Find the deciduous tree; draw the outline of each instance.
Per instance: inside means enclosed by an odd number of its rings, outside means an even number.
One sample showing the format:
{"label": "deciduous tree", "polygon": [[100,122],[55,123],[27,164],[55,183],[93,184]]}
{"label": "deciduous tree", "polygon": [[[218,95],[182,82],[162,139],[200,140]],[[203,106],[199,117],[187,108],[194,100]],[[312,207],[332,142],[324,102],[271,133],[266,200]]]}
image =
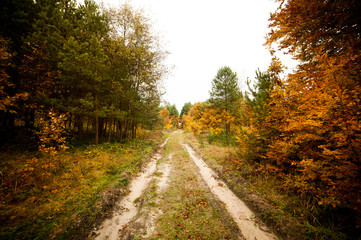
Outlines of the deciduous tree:
{"label": "deciduous tree", "polygon": [[361,40],[360,10],[361,6],[357,1],[319,1],[313,0],[309,1],[291,0],[289,1],[280,1],[280,7],[271,17],[271,31],[268,36],[267,45],[278,44],[279,48],[286,50],[300,61],[297,71],[279,83],[271,93],[270,114],[267,118],[265,127],[275,127],[280,133],[276,139],[270,144],[270,148],[266,155],[271,162],[289,178],[288,186],[297,190],[303,194],[308,194],[315,197],[319,203],[334,206],[351,206],[361,215],[361,210],[359,200],[361,196],[361,187],[359,181],[361,169],[360,155],[361,151],[360,105],[361,87],[361,56],[360,52]]}

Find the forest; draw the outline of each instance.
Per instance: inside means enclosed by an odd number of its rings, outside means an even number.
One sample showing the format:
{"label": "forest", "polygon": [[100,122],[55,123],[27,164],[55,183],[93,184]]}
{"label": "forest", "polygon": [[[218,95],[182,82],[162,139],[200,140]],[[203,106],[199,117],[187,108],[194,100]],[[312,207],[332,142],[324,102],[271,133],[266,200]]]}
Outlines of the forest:
{"label": "forest", "polygon": [[74,1],[3,1],[1,13],[1,128],[3,141],[28,135],[27,131],[37,128],[43,135],[47,135],[44,125],[49,118],[64,122],[65,129],[76,133],[78,139],[92,135],[96,144],[103,138],[110,140],[113,136],[119,139],[136,138],[137,128],[143,126],[148,128],[156,122],[160,100],[162,76],[168,71],[162,63],[167,53],[160,48],[158,38],[152,31],[149,20],[140,11],[132,9],[131,5],[124,5],[117,9],[104,9],[92,1],[85,1],[83,5],[79,5]]}
{"label": "forest", "polygon": [[[236,149],[237,154],[229,158],[234,170],[257,188],[258,180],[272,182],[277,192],[289,199],[298,199],[278,207],[301,222],[309,233],[310,239],[358,239],[361,227],[361,26],[361,4],[356,0],[328,0],[324,1],[276,0],[280,7],[269,18],[269,28],[265,45],[270,51],[272,62],[266,71],[257,70],[255,79],[247,79],[248,91],[241,92],[237,73],[227,66],[221,67],[212,80],[209,99],[203,102],[184,104],[180,114],[174,105],[161,106],[163,80],[169,71],[163,63],[168,53],[162,47],[157,36],[152,30],[150,19],[127,3],[116,9],[105,8],[89,0],[80,5],[71,0],[25,0],[19,1],[3,0],[0,9],[0,66],[1,202],[1,220],[18,220],[24,226],[22,209],[28,208],[32,203],[49,206],[42,212],[32,213],[30,221],[36,218],[42,230],[30,229],[26,234],[44,239],[59,234],[64,228],[62,224],[72,218],[67,215],[50,228],[44,219],[55,218],[68,203],[65,196],[78,192],[86,195],[82,199],[91,199],[93,194],[104,188],[105,184],[92,188],[71,185],[89,175],[89,181],[97,181],[99,164],[104,171],[113,175],[126,172],[133,176],[140,170],[138,162],[142,154],[149,153],[156,143],[143,140],[160,138],[161,133],[180,128],[211,144],[229,146]],[[282,63],[276,55],[281,52],[291,55],[299,63],[295,71],[287,72],[287,63]],[[113,154],[116,149],[122,149],[121,157],[134,159],[127,165],[119,165]],[[4,236],[17,237],[18,227],[10,225],[3,228]],[[54,177],[67,175],[70,182],[57,183]],[[19,146],[28,152],[22,156],[14,152]],[[60,199],[50,201],[51,197],[64,192]],[[81,210],[89,213],[94,211],[94,206]],[[304,206],[302,212],[296,205]],[[117,141],[125,145],[113,145]]]}

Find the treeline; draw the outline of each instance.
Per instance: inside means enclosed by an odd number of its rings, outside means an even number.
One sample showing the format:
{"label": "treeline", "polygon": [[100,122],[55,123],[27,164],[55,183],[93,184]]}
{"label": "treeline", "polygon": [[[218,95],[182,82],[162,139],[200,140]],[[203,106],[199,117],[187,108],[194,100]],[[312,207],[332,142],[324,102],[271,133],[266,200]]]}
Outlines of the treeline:
{"label": "treeline", "polygon": [[85,0],[82,5],[72,0],[25,0],[19,1],[5,0],[0,3],[0,83],[0,129],[3,138],[7,140],[19,133],[19,129],[27,134],[40,127],[39,123],[45,119],[55,119],[62,114],[67,114],[63,127],[75,133],[78,139],[88,135],[93,136],[97,144],[102,137],[109,140],[113,137],[124,139],[136,137],[138,127],[150,127],[158,118],[160,98],[160,82],[166,71],[163,61],[167,53],[161,49],[158,38],[152,31],[149,19],[140,11],[134,9],[126,3],[117,9],[107,9],[90,0]]}
{"label": "treeline", "polygon": [[[277,177],[281,181],[279,188],[309,200],[315,209],[321,208],[328,212],[346,211],[348,220],[337,219],[337,214],[324,217],[343,227],[351,221],[354,227],[361,223],[361,105],[361,45],[360,4],[356,1],[311,1],[291,0],[286,2],[282,1],[276,12],[270,16],[270,31],[267,37],[267,45],[270,49],[274,59],[266,72],[257,71],[256,81],[248,82],[249,92],[241,95],[235,81],[236,75],[227,67],[221,69],[213,80],[210,99],[203,103],[196,103],[182,118],[183,126],[197,134],[201,131],[209,131],[212,136],[224,136],[238,146],[242,159],[253,164],[257,171]],[[300,63],[295,71],[286,75],[283,72],[285,68],[274,54],[274,46],[291,54]],[[356,214],[348,214],[350,209]]]}

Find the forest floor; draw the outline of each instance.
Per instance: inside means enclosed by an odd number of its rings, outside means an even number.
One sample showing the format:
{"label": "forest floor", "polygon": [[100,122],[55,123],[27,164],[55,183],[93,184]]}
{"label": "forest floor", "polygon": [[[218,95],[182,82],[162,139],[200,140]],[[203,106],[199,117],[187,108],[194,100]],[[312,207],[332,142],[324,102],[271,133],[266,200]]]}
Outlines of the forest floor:
{"label": "forest floor", "polygon": [[[278,239],[272,232],[228,187],[218,174],[209,167],[194,146],[192,146],[192,141],[185,139],[185,134],[179,130],[172,133],[162,145],[152,159],[143,169],[140,175],[133,179],[129,186],[129,193],[118,201],[107,218],[96,227],[88,237],[95,239],[231,239]],[[256,198],[254,201],[263,201]]]}

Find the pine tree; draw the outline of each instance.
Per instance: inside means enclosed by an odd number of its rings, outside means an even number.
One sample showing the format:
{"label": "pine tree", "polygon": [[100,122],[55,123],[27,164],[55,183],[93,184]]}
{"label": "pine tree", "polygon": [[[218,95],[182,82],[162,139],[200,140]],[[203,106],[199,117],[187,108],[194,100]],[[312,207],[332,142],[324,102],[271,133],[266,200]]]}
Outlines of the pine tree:
{"label": "pine tree", "polygon": [[[233,107],[235,104],[242,96],[238,85],[238,79],[237,74],[232,71],[229,67],[225,66],[218,70],[216,77],[212,81],[212,89],[210,92],[210,102],[214,104],[218,109],[225,110],[228,114],[233,115],[234,111]],[[230,133],[230,122],[225,123],[225,130],[227,138]]]}

